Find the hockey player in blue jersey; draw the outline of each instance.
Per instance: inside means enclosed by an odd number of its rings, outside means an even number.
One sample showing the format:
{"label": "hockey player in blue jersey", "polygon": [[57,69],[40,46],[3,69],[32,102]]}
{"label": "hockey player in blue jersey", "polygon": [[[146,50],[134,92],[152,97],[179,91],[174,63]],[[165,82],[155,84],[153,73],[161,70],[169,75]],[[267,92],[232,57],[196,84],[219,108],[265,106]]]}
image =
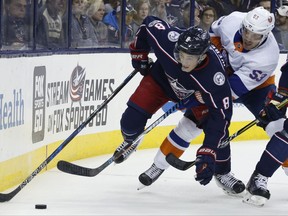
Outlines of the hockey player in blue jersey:
{"label": "hockey player in blue jersey", "polygon": [[[197,152],[197,166],[198,178],[207,183],[212,179],[214,172],[217,146],[221,141],[229,136],[228,127],[229,127],[232,114],[231,90],[225,72],[224,63],[217,49],[211,45],[208,32],[198,27],[191,27],[186,30],[170,26],[168,23],[156,17],[148,16],[143,22],[139,29],[134,42],[130,46],[133,67],[139,70],[144,76],[139,85],[128,101],[128,106],[121,118],[121,131],[125,141],[129,144],[143,131],[147,121],[152,115],[168,101],[172,101],[177,102],[185,98],[184,108],[187,109],[184,115],[187,123],[185,129],[187,133],[198,134],[204,131],[205,137],[202,145]],[[149,68],[148,58],[148,54],[152,48],[157,58],[153,65]],[[114,161],[119,164],[129,156],[126,154]],[[162,170],[157,167],[152,167],[151,172],[161,174]],[[127,145],[120,145],[115,152],[127,147]],[[180,141],[184,147],[188,147],[189,143],[185,141]]]}
{"label": "hockey player in blue jersey", "polygon": [[[258,7],[248,13],[234,12],[229,15],[220,18],[212,24],[210,32],[211,40],[221,51],[226,60],[226,71],[230,85],[234,102],[241,103],[257,118],[265,103],[266,96],[270,90],[275,90],[276,88],[274,81],[274,71],[277,66],[279,58],[279,49],[276,41],[271,31],[273,29],[275,20],[274,15],[270,13],[262,7]],[[184,116],[162,143],[159,150],[154,158],[154,162],[151,167],[139,176],[139,180],[143,185],[147,186],[153,183],[169,165],[165,159],[165,156],[172,152],[175,156],[180,157],[193,139],[200,134],[201,130],[188,131],[185,127],[192,128],[194,123]],[[235,177],[231,172],[231,153],[230,144],[225,147],[217,150],[217,156],[215,166],[214,178],[218,186],[226,193],[230,195],[243,197],[245,190],[245,186],[243,182]],[[207,185],[212,178],[206,179],[201,176],[202,167],[197,164],[198,158],[196,160],[196,180],[203,185]],[[154,166],[161,170],[156,174]]]}
{"label": "hockey player in blue jersey", "polygon": [[269,94],[267,98],[267,105],[264,107],[263,112],[266,115],[260,115],[259,119],[260,121],[259,125],[265,128],[273,128],[274,132],[266,147],[261,156],[260,159],[256,165],[255,170],[251,176],[249,181],[246,186],[247,193],[243,199],[243,202],[259,206],[263,206],[270,197],[270,193],[267,187],[268,180],[281,165],[287,175],[288,143],[288,121],[285,117],[286,107],[279,110],[276,107],[276,105],[288,98],[288,61],[281,68],[281,76],[278,83],[278,91],[272,94]]}

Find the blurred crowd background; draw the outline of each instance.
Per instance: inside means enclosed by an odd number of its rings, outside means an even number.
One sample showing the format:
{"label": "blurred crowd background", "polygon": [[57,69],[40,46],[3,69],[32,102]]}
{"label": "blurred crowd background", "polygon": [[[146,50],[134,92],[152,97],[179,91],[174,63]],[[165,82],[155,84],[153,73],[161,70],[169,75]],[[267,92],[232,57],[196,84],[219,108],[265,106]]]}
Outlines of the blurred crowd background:
{"label": "blurred crowd background", "polygon": [[74,49],[113,48],[127,48],[134,37],[138,28],[146,16],[151,15],[156,16],[166,21],[171,25],[181,28],[186,28],[193,25],[198,25],[208,30],[213,21],[234,11],[246,12],[258,6],[262,6],[270,12],[275,14],[276,22],[273,32],[279,45],[281,51],[288,51],[288,0],[180,0],[71,0],[1,0],[1,51],[43,51],[47,50],[54,51]]}

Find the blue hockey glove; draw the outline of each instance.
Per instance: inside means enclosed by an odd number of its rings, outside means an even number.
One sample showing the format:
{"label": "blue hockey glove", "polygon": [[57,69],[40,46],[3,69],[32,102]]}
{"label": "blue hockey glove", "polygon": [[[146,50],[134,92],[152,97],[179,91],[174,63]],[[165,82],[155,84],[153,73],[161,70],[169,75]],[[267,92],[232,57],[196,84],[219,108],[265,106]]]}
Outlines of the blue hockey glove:
{"label": "blue hockey glove", "polygon": [[178,110],[189,109],[196,106],[201,105],[201,104],[196,98],[194,94],[182,100],[182,103],[179,104]]}
{"label": "blue hockey glove", "polygon": [[195,180],[199,182],[202,185],[206,185],[211,181],[214,174],[215,168],[216,152],[212,149],[207,147],[203,147],[203,146],[199,148],[197,152],[195,165],[196,167],[196,173]]}
{"label": "blue hockey glove", "polygon": [[265,129],[269,122],[279,120],[277,119],[284,118],[286,113],[287,108],[285,105],[282,109],[278,109],[276,106],[286,99],[288,97],[281,94],[277,92],[271,91],[270,91],[267,96],[266,100],[266,104],[262,110],[260,112],[258,118],[259,122],[257,125]]}
{"label": "blue hockey glove", "polygon": [[154,62],[150,60],[149,61],[148,54],[150,53],[145,50],[137,49],[134,47],[134,43],[131,43],[129,47],[130,48],[130,52],[132,61],[132,66],[141,73],[141,75],[145,76],[146,75],[149,73],[151,65]]}

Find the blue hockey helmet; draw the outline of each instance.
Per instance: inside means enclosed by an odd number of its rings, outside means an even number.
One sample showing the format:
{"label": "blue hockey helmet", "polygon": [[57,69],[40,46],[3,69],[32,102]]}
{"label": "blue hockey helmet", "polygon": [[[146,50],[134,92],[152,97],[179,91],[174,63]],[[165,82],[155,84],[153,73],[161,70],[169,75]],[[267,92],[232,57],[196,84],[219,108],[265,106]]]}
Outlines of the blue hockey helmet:
{"label": "blue hockey helmet", "polygon": [[201,55],[205,54],[208,50],[211,43],[210,41],[210,37],[209,33],[205,30],[197,26],[193,26],[189,28],[185,31],[186,32],[181,33],[176,44],[175,43],[174,55],[177,60],[179,55],[179,51],[182,51],[190,55]]}

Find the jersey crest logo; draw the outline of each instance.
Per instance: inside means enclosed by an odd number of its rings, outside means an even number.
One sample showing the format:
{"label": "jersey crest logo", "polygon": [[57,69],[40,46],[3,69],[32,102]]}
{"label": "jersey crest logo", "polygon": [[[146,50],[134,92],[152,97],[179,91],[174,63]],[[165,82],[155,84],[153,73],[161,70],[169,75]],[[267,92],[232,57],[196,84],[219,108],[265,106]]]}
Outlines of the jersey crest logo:
{"label": "jersey crest logo", "polygon": [[178,32],[174,31],[170,31],[168,34],[168,39],[172,42],[176,42],[178,39],[180,34]]}
{"label": "jersey crest logo", "polygon": [[239,52],[243,52],[243,48],[244,50],[242,43],[240,42],[235,42],[234,44],[235,50]]}
{"label": "jersey crest logo", "polygon": [[233,40],[235,50],[239,52],[243,52],[244,50],[242,42],[242,37],[241,32],[239,29],[235,34]]}
{"label": "jersey crest logo", "polygon": [[213,79],[214,83],[219,86],[222,86],[225,82],[225,77],[223,73],[219,72],[218,72],[214,75]]}
{"label": "jersey crest logo", "polygon": [[191,90],[187,89],[182,85],[178,81],[178,79],[174,79],[174,78],[170,76],[166,73],[167,78],[172,89],[177,97],[178,98],[181,100],[194,93],[195,91],[196,90]]}

